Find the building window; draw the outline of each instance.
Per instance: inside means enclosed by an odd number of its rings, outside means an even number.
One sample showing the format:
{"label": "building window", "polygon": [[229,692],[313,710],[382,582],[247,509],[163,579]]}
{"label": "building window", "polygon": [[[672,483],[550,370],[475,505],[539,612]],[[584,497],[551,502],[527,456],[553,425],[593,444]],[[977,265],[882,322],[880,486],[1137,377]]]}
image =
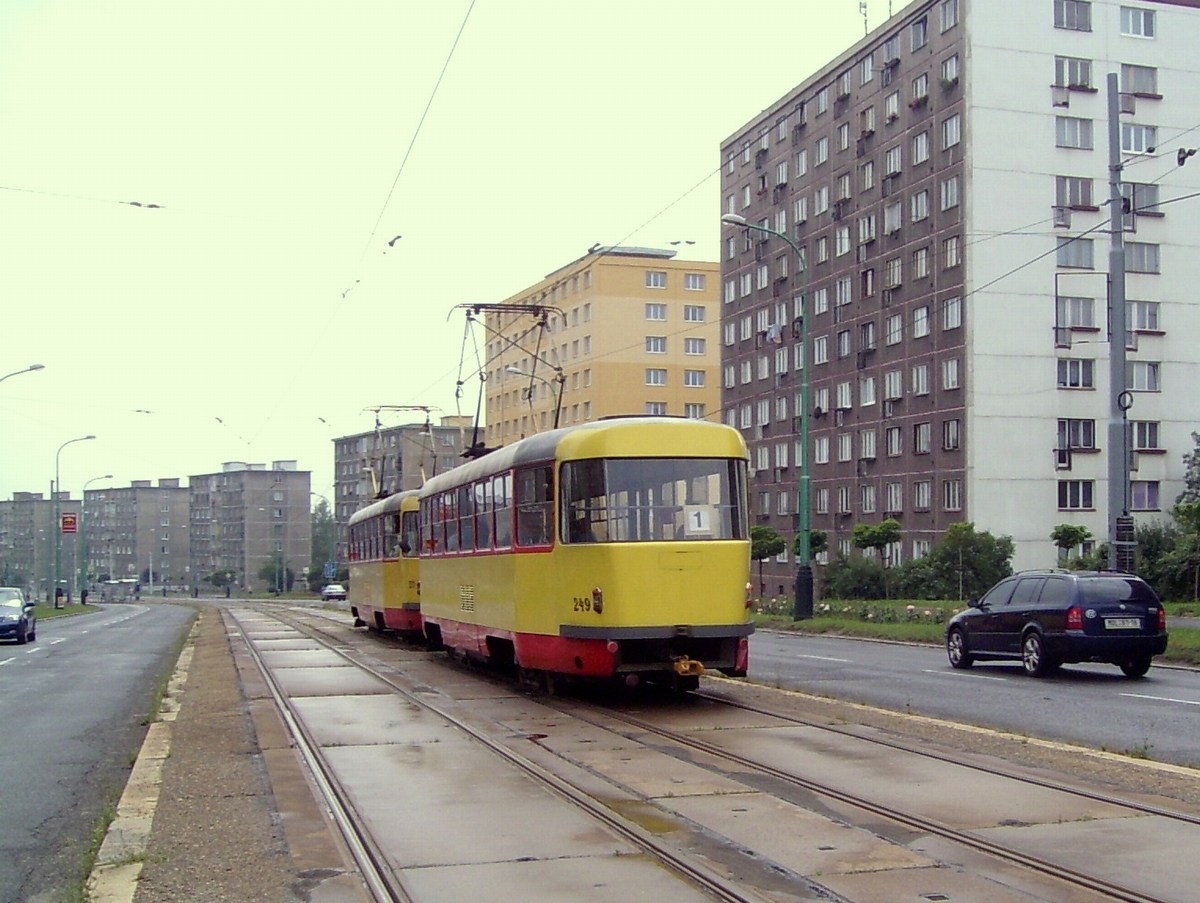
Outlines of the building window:
{"label": "building window", "polygon": [[944,268],[949,269],[961,265],[960,239],[957,235],[943,240],[942,244]]}
{"label": "building window", "polygon": [[646,271],[645,276],[645,286],[649,288],[667,288],[667,273],[664,271]]}
{"label": "building window", "polygon": [[1056,146],[1063,148],[1070,148],[1091,150],[1093,146],[1093,120],[1078,117],[1062,116],[1056,116]]}
{"label": "building window", "polygon": [[828,137],[823,136],[817,140],[815,147],[815,165],[820,166],[827,162],[829,150],[828,147]]}
{"label": "building window", "polygon": [[1091,3],[1086,0],[1054,0],[1054,26],[1058,28],[1083,31],[1091,31]]}
{"label": "building window", "polygon": [[930,334],[929,309],[927,305],[923,305],[914,308],[912,313],[913,327],[913,338],[919,338],[927,336]]}
{"label": "building window", "polygon": [[927,363],[913,365],[911,371],[911,393],[915,396],[924,396],[929,394],[929,365]]}
{"label": "building window", "polygon": [[1155,126],[1133,123],[1121,123],[1121,143],[1123,152],[1131,154],[1152,154],[1158,146],[1157,135],[1157,130]]}
{"label": "building window", "polygon": [[929,454],[931,449],[932,424],[928,422],[914,424],[913,454]]}
{"label": "building window", "polygon": [[956,113],[944,120],[942,124],[942,148],[947,149],[956,145],[961,141],[961,115]]}
{"label": "building window", "polygon": [[694,322],[701,323],[706,321],[706,307],[698,305],[685,305],[683,315],[684,322]]}
{"label": "building window", "polygon": [[1057,449],[1095,449],[1095,421],[1091,419],[1059,419],[1057,423],[1058,441]]}
{"label": "building window", "polygon": [[705,384],[705,371],[701,370],[684,370],[684,385],[688,387],[703,387]]}
{"label": "building window", "polygon": [[706,287],[706,275],[697,273],[685,273],[684,278],[684,286],[685,290],[698,291],[704,291]]}
{"label": "building window", "polygon": [[1159,423],[1155,421],[1133,421],[1132,426],[1133,448],[1138,451],[1159,450]]}
{"label": "building window", "polygon": [[1139,511],[1156,511],[1160,509],[1159,494],[1159,481],[1132,480],[1130,484],[1131,500],[1131,509]]}
{"label": "building window", "polygon": [[941,181],[940,186],[941,206],[940,210],[944,211],[958,206],[959,202],[959,180],[957,175]]}
{"label": "building window", "polygon": [[1059,237],[1057,241],[1057,263],[1058,267],[1082,268],[1091,269],[1094,265],[1094,257],[1093,240],[1084,238],[1065,238]]}
{"label": "building window", "polygon": [[706,415],[705,405],[698,403],[686,403],[684,406],[684,416],[687,418],[700,420],[705,419]]}
{"label": "building window", "polygon": [[667,305],[660,303],[647,303],[645,306],[645,319],[656,321],[665,321],[667,318]]}
{"label": "building window", "polygon": [[665,386],[667,383],[667,370],[660,368],[647,368],[645,371],[645,384],[655,386]]}
{"label": "building window", "polygon": [[911,24],[910,29],[911,42],[910,49],[914,52],[924,47],[928,40],[928,23],[926,17],[922,17]]}
{"label": "building window", "polygon": [[928,189],[923,189],[914,193],[911,198],[911,218],[913,222],[919,222],[929,217],[929,193]]}
{"label": "building window", "polygon": [[853,455],[853,447],[852,436],[848,433],[842,433],[837,436],[838,446],[838,462],[847,462],[851,460]]}
{"label": "building window", "polygon": [[918,480],[913,483],[913,508],[920,511],[929,510],[931,506],[931,493],[932,485],[930,480]]}
{"label": "building window", "polygon": [[1058,359],[1057,364],[1057,388],[1081,388],[1090,389],[1094,388],[1094,360],[1088,359]]}
{"label": "building window", "polygon": [[874,513],[876,509],[876,487],[872,484],[864,484],[860,486],[860,508],[862,513],[867,514]]}
{"label": "building window", "polygon": [[960,446],[960,420],[956,419],[948,419],[943,422],[943,429],[942,446],[943,450],[957,450]]}
{"label": "building window", "polygon": [[1129,241],[1124,244],[1126,268],[1128,272],[1143,273],[1160,273],[1160,262],[1159,245],[1150,243]]}
{"label": "building window", "polygon": [[958,0],[943,0],[939,9],[940,25],[940,31],[944,33],[958,23],[959,9]]}
{"label": "building window", "polygon": [[1091,59],[1060,56],[1055,56],[1055,86],[1071,88],[1092,88],[1092,63]]}
{"label": "building window", "polygon": [[942,370],[942,388],[945,390],[952,390],[960,388],[960,372],[959,361],[957,358],[943,359],[941,366]]}
{"label": "building window", "polygon": [[1153,67],[1128,64],[1121,64],[1121,92],[1151,97],[1158,97],[1157,74],[1157,69]]}
{"label": "building window", "polygon": [[885,261],[885,279],[884,284],[886,288],[895,288],[902,284],[902,257],[895,257]]}
{"label": "building window", "polygon": [[818,464],[825,464],[829,462],[829,436],[819,436],[814,439],[813,448],[814,462]]}
{"label": "building window", "polygon": [[913,79],[911,85],[911,101],[914,105],[928,98],[928,73],[923,72]]}
{"label": "building window", "polygon": [[684,341],[684,346],[685,354],[690,355],[704,355],[706,352],[706,340],[703,338],[687,337]]}
{"label": "building window", "polygon": [[1094,481],[1088,480],[1066,480],[1058,482],[1058,509],[1063,510],[1091,510],[1094,506],[1093,501]]}
{"label": "building window", "polygon": [[668,410],[666,402],[646,402],[644,408],[645,414],[652,416],[667,416]]}
{"label": "building window", "polygon": [[884,398],[887,400],[894,400],[902,398],[903,394],[902,381],[902,371],[898,369],[887,371],[884,375]]}
{"label": "building window", "polygon": [[916,279],[924,278],[929,276],[929,249],[927,245],[914,250],[912,255],[913,273],[913,278]]}
{"label": "building window", "polygon": [[1155,37],[1155,10],[1122,6],[1120,10],[1120,19],[1121,35],[1132,36],[1151,38]]}
{"label": "building window", "polygon": [[885,152],[885,162],[884,175],[894,175],[902,172],[902,146],[898,144]]}
{"label": "building window", "polygon": [[943,509],[947,511],[956,511],[961,510],[961,481],[956,479],[943,481]]}
{"label": "building window", "polygon": [[885,343],[888,345],[894,345],[902,342],[903,320],[903,314],[896,314],[888,317],[885,322]]}
{"label": "building window", "polygon": [[1143,361],[1128,361],[1126,365],[1126,384],[1131,391],[1156,392],[1161,391],[1160,372],[1161,362]]}
{"label": "building window", "polygon": [[942,305],[942,329],[947,330],[960,327],[962,323],[961,314],[961,298],[957,297],[953,297],[945,300]]}
{"label": "building window", "polygon": [[885,493],[885,513],[890,514],[902,513],[903,507],[903,484],[899,482],[890,482],[886,484]]}
{"label": "building window", "polygon": [[902,453],[903,449],[902,444],[902,429],[899,427],[887,427],[885,430],[885,443],[886,453],[888,457],[899,457]]}
{"label": "building window", "polygon": [[959,75],[959,58],[957,52],[944,60],[941,65],[941,79],[943,83],[948,86],[957,83]]}
{"label": "building window", "polygon": [[1092,178],[1065,176],[1056,176],[1056,206],[1080,209],[1096,209],[1093,200],[1093,182]]}
{"label": "building window", "polygon": [[1127,313],[1128,328],[1135,331],[1156,332],[1161,331],[1159,316],[1160,302],[1150,301],[1128,301],[1127,306]]}
{"label": "building window", "polygon": [[1094,314],[1094,298],[1063,296],[1057,299],[1057,327],[1064,329],[1078,328],[1085,329],[1091,329],[1095,327]]}
{"label": "building window", "polygon": [[645,349],[647,353],[665,354],[667,350],[667,340],[665,336],[647,336],[645,339]]}

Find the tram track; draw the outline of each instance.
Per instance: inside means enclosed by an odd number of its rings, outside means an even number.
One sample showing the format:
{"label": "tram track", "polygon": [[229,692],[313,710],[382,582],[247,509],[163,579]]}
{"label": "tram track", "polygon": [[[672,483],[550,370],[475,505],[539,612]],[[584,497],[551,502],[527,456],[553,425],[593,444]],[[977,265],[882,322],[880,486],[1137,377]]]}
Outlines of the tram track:
{"label": "tram track", "polygon": [[[685,748],[804,790],[823,798],[833,800],[909,828],[1011,863],[1041,874],[1125,903],[1167,903],[1171,901],[1005,846],[918,814],[891,807],[831,785],[815,781],[732,752],[692,736],[661,727],[646,720],[605,710],[602,719],[581,714],[575,705],[561,710],[601,728],[615,721]],[[1032,785],[1067,793],[1080,798],[1122,807],[1141,814],[1152,814],[1193,825],[1200,825],[1200,819],[1190,815],[1046,781],[1013,777]],[[707,699],[821,730],[827,727],[756,707],[732,703],[710,694]],[[946,761],[952,760],[889,742],[865,739],[848,732],[838,732],[862,742],[886,746]]]}
{"label": "tram track", "polygon": [[[679,758],[696,764],[698,755],[736,769],[739,780],[750,774],[856,810],[916,833],[941,839],[949,844],[1107,899],[1135,903],[1178,903],[1178,898],[1160,896],[1000,843],[917,812],[907,811],[720,747],[696,736],[671,729],[612,707],[598,707],[576,699],[539,699],[559,713],[634,742],[644,743],[646,736],[655,737],[657,750],[670,743]],[[740,902],[764,899],[672,848],[601,801],[451,711],[410,690],[387,673],[390,668],[373,666],[362,652],[349,646],[337,622],[296,613],[278,615],[271,613],[385,684],[394,692],[451,723],[487,749],[690,882],[703,888],[716,899]],[[970,769],[961,759],[882,738],[868,738],[852,731],[704,691],[694,695],[710,703],[733,707],[808,728]],[[1069,794],[1079,799],[1127,809],[1131,814],[1151,816],[1200,827],[1200,817],[1133,800],[1013,772],[1003,776],[1045,790]],[[325,774],[331,794],[344,814],[337,819],[363,849],[364,871],[386,872],[364,826],[354,824],[354,817],[327,766],[322,764],[319,748],[308,739],[305,757],[314,756],[314,770]],[[397,878],[398,888],[385,888],[377,900],[412,901]],[[288,717],[298,737],[308,733],[294,711]],[[281,712],[291,708],[268,675]],[[829,899],[840,899],[836,893],[817,893]]]}
{"label": "tram track", "polygon": [[[431,703],[427,697],[410,691],[385,672],[352,653],[343,641],[309,619],[272,611],[268,614],[311,638],[355,667],[386,684],[409,704],[416,705],[438,716],[532,779],[581,810],[638,849],[721,903],[763,903],[764,898],[756,893],[749,893],[713,870],[656,840],[654,835],[615,813],[612,809],[453,713],[449,708]],[[301,754],[315,778],[317,786],[353,856],[373,897],[381,903],[420,903],[388,864],[368,825],[355,812],[332,767],[258,651],[247,641],[248,647]]]}

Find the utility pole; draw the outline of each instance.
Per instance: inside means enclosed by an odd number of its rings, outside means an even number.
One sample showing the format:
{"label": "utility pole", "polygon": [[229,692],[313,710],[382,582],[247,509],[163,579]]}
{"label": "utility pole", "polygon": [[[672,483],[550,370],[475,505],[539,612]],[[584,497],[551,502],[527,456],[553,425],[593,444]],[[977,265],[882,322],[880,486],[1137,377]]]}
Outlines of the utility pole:
{"label": "utility pole", "polygon": [[1132,572],[1134,565],[1135,537],[1132,518],[1129,514],[1129,452],[1127,413],[1133,402],[1133,395],[1128,391],[1126,367],[1127,330],[1125,250],[1123,241],[1125,204],[1121,181],[1123,167],[1120,116],[1122,108],[1118,73],[1108,73],[1107,79],[1110,210],[1110,230],[1109,273],[1110,414],[1107,439],[1107,467],[1108,489],[1107,497],[1109,546],[1108,565],[1110,569]]}

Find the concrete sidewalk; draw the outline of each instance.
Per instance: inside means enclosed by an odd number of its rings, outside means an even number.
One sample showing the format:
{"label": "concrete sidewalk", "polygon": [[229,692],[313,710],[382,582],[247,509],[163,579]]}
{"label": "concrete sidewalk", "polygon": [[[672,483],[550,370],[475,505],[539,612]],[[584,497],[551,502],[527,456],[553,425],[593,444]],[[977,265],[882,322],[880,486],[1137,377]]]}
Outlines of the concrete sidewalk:
{"label": "concrete sidewalk", "polygon": [[202,608],[182,653],[158,720],[152,725],[100,852],[89,886],[91,903],[204,903],[222,901],[284,903],[363,903],[367,898],[350,859],[314,797],[308,777],[292,747],[256,666],[217,608]]}

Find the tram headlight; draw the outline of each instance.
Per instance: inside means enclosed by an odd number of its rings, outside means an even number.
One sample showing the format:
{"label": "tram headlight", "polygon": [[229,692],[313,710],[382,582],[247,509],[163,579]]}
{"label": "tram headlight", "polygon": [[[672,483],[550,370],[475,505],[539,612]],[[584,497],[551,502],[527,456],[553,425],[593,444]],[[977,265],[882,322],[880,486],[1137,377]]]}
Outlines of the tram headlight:
{"label": "tram headlight", "polygon": [[595,613],[602,613],[603,609],[603,592],[597,585],[592,592],[592,606]]}

